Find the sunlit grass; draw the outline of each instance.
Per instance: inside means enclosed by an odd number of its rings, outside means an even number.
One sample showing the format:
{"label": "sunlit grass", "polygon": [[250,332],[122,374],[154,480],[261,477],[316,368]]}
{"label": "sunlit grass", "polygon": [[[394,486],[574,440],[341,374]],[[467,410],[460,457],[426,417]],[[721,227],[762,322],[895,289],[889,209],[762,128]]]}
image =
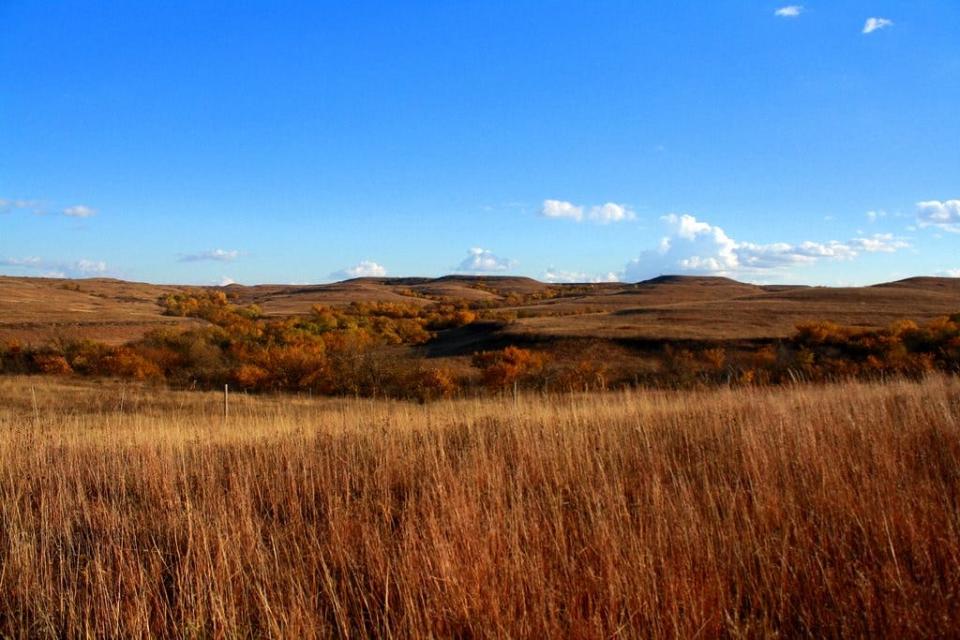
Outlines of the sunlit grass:
{"label": "sunlit grass", "polygon": [[109,384],[92,387],[34,378],[0,379],[0,635],[42,637],[487,637],[948,636],[960,633],[960,383],[936,376],[922,383],[676,392],[638,392],[427,403],[235,397],[226,423],[218,396]]}

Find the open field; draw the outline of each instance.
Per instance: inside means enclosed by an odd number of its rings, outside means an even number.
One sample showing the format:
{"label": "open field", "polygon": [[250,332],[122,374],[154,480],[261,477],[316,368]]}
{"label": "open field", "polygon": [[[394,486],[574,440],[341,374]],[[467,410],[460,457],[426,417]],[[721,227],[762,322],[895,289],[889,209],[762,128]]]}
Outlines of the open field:
{"label": "open field", "polygon": [[920,383],[725,389],[681,393],[652,391],[416,403],[238,395],[224,423],[218,394],[175,392],[113,382],[94,384],[35,377],[0,377],[0,636],[19,637],[702,637],[956,637],[960,630],[960,383],[956,378],[930,377]]}
{"label": "open field", "polygon": [[[492,333],[486,330],[437,336],[434,352],[451,353],[466,339],[474,345],[542,340],[597,338],[608,340],[750,340],[780,338],[790,335],[797,324],[806,321],[831,321],[839,324],[875,328],[906,318],[921,322],[960,310],[960,278],[916,278],[868,287],[841,288],[749,285],[724,278],[667,276],[636,284],[618,283],[563,285],[550,285],[527,278],[509,277],[448,276],[440,278],[362,278],[334,284],[302,286],[276,285],[214,287],[229,293],[240,305],[257,304],[269,319],[309,314],[313,305],[343,306],[353,302],[384,302],[427,306],[441,299],[491,305],[516,316],[514,321]],[[0,341],[41,342],[56,338],[87,338],[115,345],[135,339],[152,329],[196,326],[192,320],[164,315],[160,297],[177,292],[198,293],[199,287],[134,283],[107,279],[71,280],[0,276]]]}

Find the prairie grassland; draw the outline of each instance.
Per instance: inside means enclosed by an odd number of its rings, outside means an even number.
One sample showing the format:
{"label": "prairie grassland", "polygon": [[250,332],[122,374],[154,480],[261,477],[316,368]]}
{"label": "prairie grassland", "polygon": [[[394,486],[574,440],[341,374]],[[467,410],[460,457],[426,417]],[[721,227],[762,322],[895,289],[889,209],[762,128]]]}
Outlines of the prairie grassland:
{"label": "prairie grassland", "polygon": [[35,378],[0,378],[0,637],[683,637],[957,637],[960,628],[960,381],[935,377],[919,383],[673,392],[637,392],[417,404],[356,400],[237,397],[224,424],[217,395],[111,385],[81,386]]}

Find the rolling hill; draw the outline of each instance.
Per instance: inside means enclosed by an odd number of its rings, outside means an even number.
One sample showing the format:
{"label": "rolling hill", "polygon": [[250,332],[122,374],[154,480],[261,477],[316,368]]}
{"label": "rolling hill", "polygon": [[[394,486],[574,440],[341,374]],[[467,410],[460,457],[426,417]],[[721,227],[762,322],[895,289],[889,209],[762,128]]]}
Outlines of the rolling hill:
{"label": "rolling hill", "polygon": [[[580,338],[643,340],[732,340],[777,338],[788,335],[800,321],[825,320],[851,325],[875,328],[906,317],[920,321],[960,311],[960,279],[923,277],[865,287],[847,288],[754,285],[718,277],[664,276],[635,284],[619,283],[556,285],[521,277],[447,276],[438,278],[362,278],[322,285],[231,285],[223,288],[241,304],[258,304],[269,318],[305,314],[316,304],[334,306],[373,301],[428,305],[443,299],[455,299],[494,307],[517,318],[504,326],[476,326],[437,339],[456,340],[467,345],[493,338],[497,341]],[[170,293],[196,291],[201,287],[136,283],[110,279],[72,280],[0,276],[0,339],[34,343],[60,338],[85,338],[115,344],[136,338],[153,329],[194,327],[199,321],[165,316],[158,299]]]}

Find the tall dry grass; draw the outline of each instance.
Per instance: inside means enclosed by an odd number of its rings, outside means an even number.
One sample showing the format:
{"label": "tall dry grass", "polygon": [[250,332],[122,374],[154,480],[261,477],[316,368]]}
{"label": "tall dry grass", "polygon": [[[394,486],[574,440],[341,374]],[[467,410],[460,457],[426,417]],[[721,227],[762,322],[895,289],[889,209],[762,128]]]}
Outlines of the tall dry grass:
{"label": "tall dry grass", "polygon": [[0,635],[13,637],[683,637],[847,636],[926,637],[960,636],[960,382],[934,377],[922,383],[668,393],[646,392],[508,400],[455,401],[424,406],[359,400],[237,399],[229,424],[222,423],[217,396],[107,386],[88,388],[31,379],[0,379]]}

